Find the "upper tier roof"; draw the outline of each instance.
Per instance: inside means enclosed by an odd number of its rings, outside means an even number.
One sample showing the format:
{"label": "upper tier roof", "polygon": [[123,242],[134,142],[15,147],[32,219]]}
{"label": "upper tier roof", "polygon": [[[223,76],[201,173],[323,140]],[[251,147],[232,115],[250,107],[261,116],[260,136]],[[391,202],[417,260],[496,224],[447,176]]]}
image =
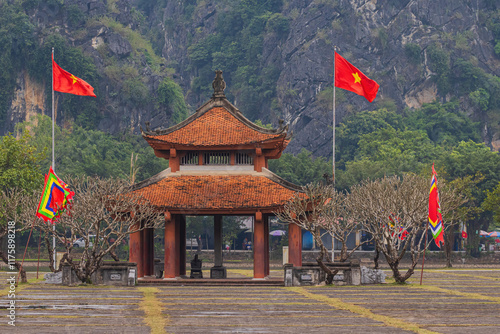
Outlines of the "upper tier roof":
{"label": "upper tier roof", "polygon": [[277,144],[284,149],[288,143],[287,131],[288,127],[281,127],[278,129],[268,129],[260,127],[249,120],[233,105],[226,98],[222,91],[215,90],[215,80],[214,83],[214,94],[210,100],[197,110],[194,114],[178,124],[166,129],[151,131],[148,128],[145,132],[141,127],[142,135],[154,149],[157,144],[170,144],[173,148],[177,145],[188,146],[215,147],[227,146],[258,145],[272,142]]}

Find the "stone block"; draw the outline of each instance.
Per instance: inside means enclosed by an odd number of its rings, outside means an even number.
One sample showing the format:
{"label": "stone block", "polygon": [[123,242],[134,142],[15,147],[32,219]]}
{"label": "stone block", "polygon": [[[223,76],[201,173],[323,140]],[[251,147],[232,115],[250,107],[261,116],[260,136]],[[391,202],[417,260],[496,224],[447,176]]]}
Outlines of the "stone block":
{"label": "stone block", "polygon": [[385,283],[385,279],[386,275],[382,270],[377,269],[373,269],[362,266],[360,269],[360,273],[361,279],[360,277],[361,284],[376,284]]}
{"label": "stone block", "polygon": [[210,270],[210,278],[213,279],[222,279],[227,278],[227,272],[226,267],[221,266],[219,267],[212,267]]}

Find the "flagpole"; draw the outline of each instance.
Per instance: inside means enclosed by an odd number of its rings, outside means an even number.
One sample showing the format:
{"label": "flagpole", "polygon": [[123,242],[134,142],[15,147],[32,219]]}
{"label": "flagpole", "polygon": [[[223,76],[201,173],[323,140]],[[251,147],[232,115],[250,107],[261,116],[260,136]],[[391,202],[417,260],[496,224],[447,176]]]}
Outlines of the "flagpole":
{"label": "flagpole", "polygon": [[[52,168],[55,174],[55,138],[55,120],[54,99],[54,80],[53,65],[51,62],[52,72]],[[56,270],[55,265],[56,267],[56,250],[55,229],[55,224],[53,224],[53,256],[54,270]],[[52,62],[54,58],[54,47],[52,47]]]}
{"label": "flagpole", "polygon": [[422,265],[421,272],[420,285],[422,285],[423,276],[423,272],[425,259],[425,252],[427,248],[428,238],[428,233],[429,221],[427,221],[427,223],[425,233],[426,233],[425,238],[425,243],[423,255]]}
{"label": "flagpole", "polygon": [[[426,225],[425,234],[425,242],[423,256],[421,272],[420,285],[422,285],[423,276],[423,272],[425,260],[425,252],[427,248],[428,240],[428,228],[430,223],[428,218]],[[433,166],[433,170],[434,172],[434,168]],[[432,187],[432,183],[431,181],[431,185]],[[433,165],[434,167],[434,164]],[[437,183],[437,180],[436,181]]]}
{"label": "flagpole", "polygon": [[333,160],[333,167],[332,165],[333,170],[332,171],[333,185],[335,185],[335,130],[336,116],[336,112],[335,99],[336,101],[335,94],[335,55],[337,48],[338,47],[334,46],[333,63],[333,128],[332,126],[333,130],[332,129],[333,135],[333,154],[332,152]]}
{"label": "flagpole", "polygon": [[[333,108],[332,112],[333,114],[333,118],[332,135],[333,139],[332,152],[332,183],[334,187],[335,185],[335,126],[336,120],[335,91],[335,55],[337,48],[338,47],[334,46],[333,63],[333,86],[332,84],[333,92],[333,105],[332,103]],[[335,238],[333,234],[332,236],[332,262],[334,262],[335,246]]]}

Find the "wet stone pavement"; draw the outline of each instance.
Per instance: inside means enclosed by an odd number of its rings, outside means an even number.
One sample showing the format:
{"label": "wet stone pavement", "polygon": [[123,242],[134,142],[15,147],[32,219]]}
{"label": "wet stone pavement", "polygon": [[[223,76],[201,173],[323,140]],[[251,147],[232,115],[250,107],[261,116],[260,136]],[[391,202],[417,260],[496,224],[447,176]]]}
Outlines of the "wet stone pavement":
{"label": "wet stone pavement", "polygon": [[[410,284],[402,286],[391,284],[360,286],[292,288],[264,286],[169,286],[157,285],[130,287],[81,286],[75,287],[65,287],[41,283],[37,281],[16,287],[16,327],[8,325],[8,296],[7,273],[0,271],[0,333],[242,333],[455,333],[500,333],[500,269],[463,269],[457,270],[429,270],[424,273],[424,285],[419,285],[420,276],[416,274],[410,280]],[[251,270],[229,270],[230,277],[251,277]],[[276,271],[271,274],[278,277],[282,272]]]}

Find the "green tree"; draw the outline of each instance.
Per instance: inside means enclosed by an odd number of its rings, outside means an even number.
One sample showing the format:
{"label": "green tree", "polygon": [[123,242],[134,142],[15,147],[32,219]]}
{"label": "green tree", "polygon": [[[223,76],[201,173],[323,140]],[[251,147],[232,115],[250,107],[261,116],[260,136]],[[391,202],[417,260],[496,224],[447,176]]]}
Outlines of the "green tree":
{"label": "green tree", "polygon": [[486,210],[492,211],[493,213],[493,217],[494,221],[492,227],[490,224],[490,228],[500,229],[500,181],[497,186],[493,191],[487,190],[485,199],[483,202],[483,208]]}
{"label": "green tree", "polygon": [[166,78],[160,84],[157,91],[158,95],[158,101],[160,106],[168,110],[173,124],[176,124],[184,120],[188,115],[188,111],[184,99],[180,86],[170,79]]}
{"label": "green tree", "polygon": [[448,53],[439,45],[433,44],[427,48],[428,63],[429,68],[434,74],[434,79],[437,85],[439,93],[443,96],[449,92],[450,88],[450,84],[449,80],[450,74],[450,57]]}
{"label": "green tree", "polygon": [[487,206],[482,205],[487,195],[488,191],[495,189],[500,181],[500,155],[496,152],[491,151],[484,143],[476,143],[471,140],[466,142],[462,142],[450,152],[446,154],[440,159],[439,164],[444,169],[443,173],[446,179],[451,180],[458,178],[462,178],[478,176],[478,181],[473,183],[469,192],[471,199],[468,205],[472,208],[470,217],[467,223],[467,228],[470,236],[468,239],[468,251],[471,256],[478,257],[480,253],[478,248],[479,244],[479,230],[486,230],[492,222],[492,213],[484,210]]}
{"label": "green tree", "polygon": [[[87,130],[82,127],[75,125],[64,130],[55,125],[55,159],[56,171],[60,177],[67,175],[80,175],[127,178],[130,173],[130,157],[132,153],[139,154],[137,165],[141,167],[136,174],[138,182],[155,174],[168,167],[168,160],[156,157],[153,150],[141,136],[126,134],[115,136],[96,130]],[[51,132],[51,120],[48,116],[40,115],[36,118],[36,123],[24,122],[18,125],[17,130],[24,134],[29,127],[33,135],[29,143],[36,148],[37,152],[47,152],[51,146],[52,137]],[[51,164],[51,154],[37,161],[43,170],[47,170]]]}
{"label": "green tree", "polygon": [[305,185],[309,183],[321,181],[324,179],[324,175],[327,174],[331,179],[332,171],[332,161],[327,161],[322,157],[314,158],[311,152],[303,149],[297,156],[287,153],[282,154],[281,158],[276,160],[269,160],[269,169],[277,174],[286,180],[299,185]]}
{"label": "green tree", "polygon": [[437,102],[425,104],[419,109],[413,111],[405,110],[404,125],[412,130],[424,130],[432,141],[438,144],[456,145],[461,141],[473,140],[477,142],[481,141],[480,131],[478,122],[473,122],[465,113],[461,111],[457,102],[451,102],[442,104]]}
{"label": "green tree", "polygon": [[358,142],[359,147],[354,160],[347,161],[344,169],[337,170],[337,176],[336,187],[340,189],[345,189],[364,180],[374,180],[383,176],[398,175],[408,172],[420,173],[427,168],[431,163],[439,158],[442,148],[432,143],[424,131],[397,130],[390,126],[379,129],[361,136]]}
{"label": "green tree", "polygon": [[41,188],[44,182],[44,178],[40,170],[39,163],[42,159],[44,155],[44,151],[37,153],[36,148],[30,144],[30,134],[26,132],[18,139],[9,134],[1,138],[0,143],[0,191],[11,190],[9,189],[18,188],[30,191]]}
{"label": "green tree", "polygon": [[240,218],[235,216],[223,216],[223,239],[224,245],[222,246],[228,245],[234,249],[234,243],[239,234],[244,226]]}
{"label": "green tree", "polygon": [[390,112],[385,109],[381,109],[373,111],[364,111],[347,116],[339,126],[336,132],[336,160],[338,168],[343,168],[345,163],[353,160],[359,147],[359,142],[362,136],[373,132],[378,129],[384,128],[403,129],[403,118],[399,115],[393,112]]}
{"label": "green tree", "polygon": [[[35,147],[29,144],[30,134],[26,133],[18,139],[9,134],[0,138],[0,247],[0,257],[6,264],[9,263],[7,254],[11,254],[4,243],[5,237],[7,235],[9,222],[15,222],[10,227],[15,228],[19,228],[18,224],[23,222],[27,224],[32,222],[37,205],[37,199],[39,196],[33,195],[33,191],[42,189],[44,178],[40,170],[38,163],[43,156],[42,154],[37,154]],[[15,261],[16,268],[21,271],[21,278],[22,282],[26,282],[26,274],[19,263]],[[17,232],[19,236],[23,230],[23,228]]]}

